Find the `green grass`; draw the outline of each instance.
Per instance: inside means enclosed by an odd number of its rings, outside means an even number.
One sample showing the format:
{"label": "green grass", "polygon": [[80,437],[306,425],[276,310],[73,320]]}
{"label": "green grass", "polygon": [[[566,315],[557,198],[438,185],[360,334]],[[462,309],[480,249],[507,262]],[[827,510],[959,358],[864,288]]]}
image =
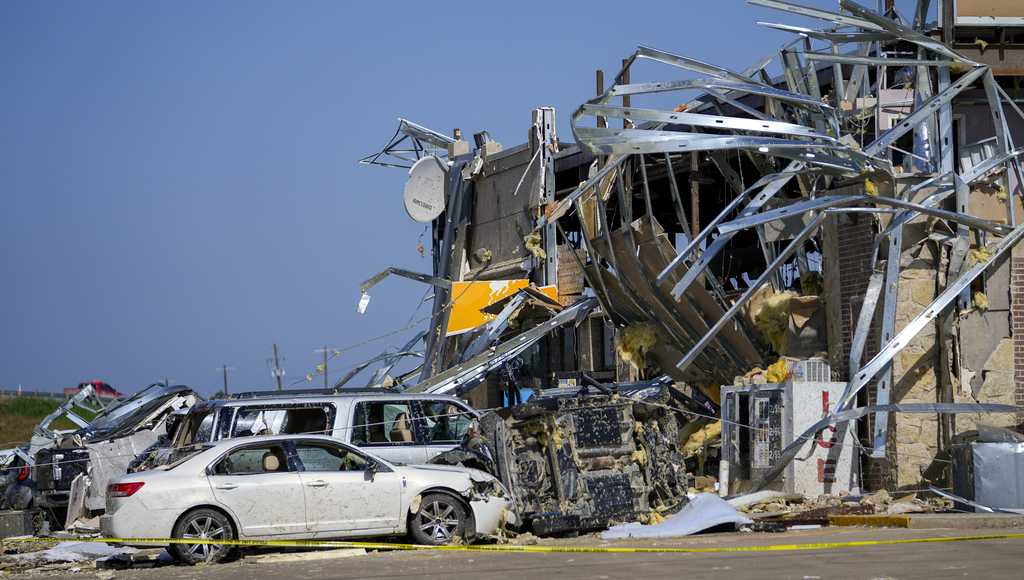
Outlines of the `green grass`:
{"label": "green grass", "polygon": [[[24,396],[18,397],[0,398],[0,448],[12,447],[29,441],[33,430],[38,423],[61,404],[60,400],[49,398]],[[77,425],[62,417],[53,422],[49,427],[54,430],[75,429]],[[93,414],[80,409],[75,411],[84,419],[91,421]]]}

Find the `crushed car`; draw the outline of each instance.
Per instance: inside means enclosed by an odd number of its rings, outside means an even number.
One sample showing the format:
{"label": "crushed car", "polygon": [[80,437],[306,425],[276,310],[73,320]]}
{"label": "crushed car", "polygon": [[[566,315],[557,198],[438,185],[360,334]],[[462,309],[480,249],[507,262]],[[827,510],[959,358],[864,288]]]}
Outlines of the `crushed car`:
{"label": "crushed car", "polygon": [[[110,480],[124,474],[133,458],[147,448],[166,440],[168,432],[174,430],[176,423],[199,398],[191,388],[183,385],[171,386],[159,383],[150,385],[132,396],[106,404],[96,395],[93,385],[88,384],[38,424],[29,443],[7,452],[5,470],[8,474],[5,495],[16,499],[17,504],[8,507],[23,509],[30,506],[40,508],[49,515],[51,524],[71,529],[77,525],[94,528],[97,523],[93,518],[104,511],[107,485]],[[80,427],[71,431],[51,429],[52,424],[62,416]],[[90,422],[80,415],[96,413]],[[9,493],[15,487],[18,493]]]}
{"label": "crushed car", "polygon": [[598,390],[573,388],[553,389],[541,392],[523,404],[485,414],[459,448],[437,456],[431,463],[479,468],[497,477],[512,493],[519,520],[540,536],[601,530],[616,522],[657,520],[684,507],[692,477],[687,473],[678,438],[679,425],[670,387],[660,380],[646,383],[601,386]]}
{"label": "crushed car", "polygon": [[438,466],[400,466],[327,436],[277,435],[229,439],[196,447],[175,462],[145,472],[126,475],[110,483],[106,512],[101,518],[102,535],[113,538],[173,538],[187,541],[168,546],[173,557],[184,563],[220,561],[232,554],[226,546],[206,543],[188,544],[187,539],[338,538],[408,535],[419,544],[440,545],[469,541],[479,536],[494,536],[513,514],[510,494],[496,478],[474,469]]}

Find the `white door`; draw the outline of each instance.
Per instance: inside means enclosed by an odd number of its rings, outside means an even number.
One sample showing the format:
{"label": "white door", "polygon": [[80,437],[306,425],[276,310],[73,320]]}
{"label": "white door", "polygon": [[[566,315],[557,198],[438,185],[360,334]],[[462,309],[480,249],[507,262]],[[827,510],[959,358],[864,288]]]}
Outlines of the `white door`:
{"label": "white door", "polygon": [[382,400],[375,398],[370,400],[356,402],[351,412],[351,443],[356,446],[393,463],[400,464],[422,464],[426,459],[424,450],[417,438],[413,411],[407,400]]}
{"label": "white door", "polygon": [[382,466],[375,470],[367,470],[373,461],[344,446],[321,441],[296,441],[295,445],[306,502],[310,530],[320,536],[328,536],[334,533],[362,530],[386,531],[399,530],[401,521],[401,501],[402,483],[399,475]]}
{"label": "white door", "polygon": [[216,500],[230,511],[241,528],[241,534],[246,537],[267,536],[290,534],[302,534],[307,532],[306,509],[302,483],[299,474],[289,468],[285,452],[279,444],[249,444],[234,449],[214,466],[213,472],[208,479]]}

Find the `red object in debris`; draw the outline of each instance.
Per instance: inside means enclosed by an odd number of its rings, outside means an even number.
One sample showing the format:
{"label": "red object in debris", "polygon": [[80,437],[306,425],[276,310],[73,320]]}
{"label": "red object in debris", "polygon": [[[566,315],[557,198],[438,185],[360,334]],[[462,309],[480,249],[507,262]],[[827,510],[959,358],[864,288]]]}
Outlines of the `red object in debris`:
{"label": "red object in debris", "polygon": [[[817,434],[816,443],[823,448],[830,448],[837,443],[837,428],[834,424],[825,428]],[[827,417],[829,414],[830,407],[828,391],[821,391],[822,409],[822,418]],[[826,441],[822,436],[825,430],[831,431],[832,436]],[[819,476],[819,482],[822,481],[820,474]],[[819,474],[821,469],[819,465]]]}
{"label": "red object in debris", "polygon": [[19,471],[17,477],[17,481],[21,482],[26,481],[29,477],[30,473],[30,469],[28,465],[23,465]]}
{"label": "red object in debris", "polygon": [[96,396],[102,399],[109,399],[111,400],[123,397],[124,395],[105,382],[97,380],[80,383],[75,387],[69,387],[64,389],[64,393],[65,397],[70,397],[76,395],[83,388],[87,385],[93,386]]}
{"label": "red object in debris", "polygon": [[144,486],[144,482],[126,482],[124,483],[116,483],[108,485],[108,495],[112,497],[127,497],[131,496]]}

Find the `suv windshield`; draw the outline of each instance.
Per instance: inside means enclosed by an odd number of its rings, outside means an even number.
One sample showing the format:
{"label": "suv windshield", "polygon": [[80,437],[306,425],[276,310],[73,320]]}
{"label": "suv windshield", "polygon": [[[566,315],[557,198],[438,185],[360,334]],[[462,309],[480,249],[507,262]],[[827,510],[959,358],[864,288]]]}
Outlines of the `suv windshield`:
{"label": "suv windshield", "polygon": [[208,408],[200,410],[195,407],[188,414],[174,436],[173,447],[183,447],[193,445],[199,443],[208,443],[212,440],[214,418],[217,410],[216,408]]}
{"label": "suv windshield", "polygon": [[174,396],[180,393],[189,392],[190,388],[183,386],[174,386],[170,387],[162,384],[153,384],[124,400],[110,407],[95,418],[87,428],[89,436],[93,438],[100,438],[114,435],[123,430],[133,428],[137,423],[156,410]]}

